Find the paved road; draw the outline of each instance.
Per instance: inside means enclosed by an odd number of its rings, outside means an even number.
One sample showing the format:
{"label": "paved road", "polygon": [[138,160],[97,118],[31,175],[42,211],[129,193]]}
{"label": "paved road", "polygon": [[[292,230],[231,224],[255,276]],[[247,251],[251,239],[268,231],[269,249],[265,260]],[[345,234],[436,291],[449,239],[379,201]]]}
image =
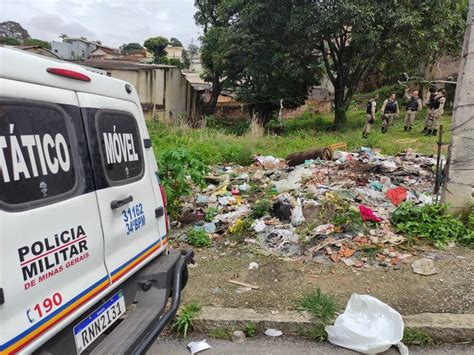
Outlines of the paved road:
{"label": "paved road", "polygon": [[[322,344],[309,341],[290,338],[257,338],[255,339],[246,339],[243,344],[237,344],[223,340],[209,339],[208,343],[212,346],[212,349],[199,353],[205,355],[214,355],[218,354],[233,355],[255,354],[262,355],[294,355],[305,354],[324,355],[328,354],[341,355],[353,355],[357,353],[328,344]],[[194,340],[203,340],[190,338],[185,340],[169,338],[159,338],[148,352],[148,355],[162,354],[171,355],[189,355],[190,353],[186,347],[187,343]],[[474,344],[466,345],[444,345],[432,347],[417,347],[413,346],[409,347],[410,354],[451,355],[466,354],[474,354]],[[400,353],[396,348],[392,348],[383,355],[395,355]]]}

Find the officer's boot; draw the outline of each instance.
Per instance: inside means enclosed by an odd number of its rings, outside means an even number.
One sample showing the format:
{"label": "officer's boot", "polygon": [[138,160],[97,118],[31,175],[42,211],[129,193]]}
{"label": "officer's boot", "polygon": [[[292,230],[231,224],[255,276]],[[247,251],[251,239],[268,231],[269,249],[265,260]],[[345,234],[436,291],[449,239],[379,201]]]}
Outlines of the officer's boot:
{"label": "officer's boot", "polygon": [[411,131],[412,129],[411,125],[409,128],[408,126],[408,131]]}
{"label": "officer's boot", "polygon": [[435,136],[436,136],[438,131],[439,130],[435,129],[432,131],[432,135]]}
{"label": "officer's boot", "polygon": [[404,130],[405,132],[408,131],[408,127],[406,126],[404,126]]}
{"label": "officer's boot", "polygon": [[422,134],[426,133],[428,129],[427,127],[424,127],[423,131],[420,133]]}
{"label": "officer's boot", "polygon": [[431,129],[427,129],[426,134],[425,132],[425,136],[430,136],[432,134],[432,130]]}

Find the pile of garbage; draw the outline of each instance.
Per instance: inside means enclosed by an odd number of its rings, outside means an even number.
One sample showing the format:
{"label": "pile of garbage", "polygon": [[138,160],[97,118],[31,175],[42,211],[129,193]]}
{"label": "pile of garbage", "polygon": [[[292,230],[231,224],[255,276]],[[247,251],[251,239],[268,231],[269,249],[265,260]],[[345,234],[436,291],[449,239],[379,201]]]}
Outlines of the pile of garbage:
{"label": "pile of garbage", "polygon": [[[397,156],[385,156],[374,150],[363,147],[357,152],[335,151],[329,155],[330,160],[310,159],[299,165],[289,166],[288,161],[270,156],[256,156],[254,164],[248,167],[236,166],[214,166],[206,179],[208,186],[198,192],[183,205],[183,216],[173,224],[179,229],[193,228],[207,232],[216,244],[231,245],[242,243],[261,248],[264,252],[286,257],[303,258],[324,263],[340,263],[357,268],[368,266],[381,266],[398,270],[409,255],[405,247],[399,248],[405,241],[404,236],[396,234],[390,222],[390,216],[403,201],[411,201],[415,204],[428,204],[433,202],[432,192],[435,180],[436,159],[409,150]],[[186,235],[182,233],[181,241],[186,241]],[[324,159],[329,157],[324,151]]]}

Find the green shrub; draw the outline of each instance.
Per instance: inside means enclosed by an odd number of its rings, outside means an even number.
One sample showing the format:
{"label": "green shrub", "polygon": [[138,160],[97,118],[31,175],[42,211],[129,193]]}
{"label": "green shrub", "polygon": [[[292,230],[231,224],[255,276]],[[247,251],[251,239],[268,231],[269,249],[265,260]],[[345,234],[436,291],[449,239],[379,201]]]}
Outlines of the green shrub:
{"label": "green shrub", "polygon": [[188,231],[187,240],[188,244],[198,247],[207,247],[211,246],[212,242],[208,234],[203,230],[195,229],[191,229]]}
{"label": "green shrub", "polygon": [[192,190],[192,183],[203,186],[204,182],[204,178],[209,170],[198,155],[182,147],[167,150],[163,152],[158,156],[159,174],[167,195],[169,212],[174,219],[179,215],[179,210],[182,198],[188,195]]}
{"label": "green shrub", "polygon": [[192,328],[193,322],[198,316],[201,309],[201,306],[195,303],[189,303],[191,304],[184,305],[180,311],[175,322],[172,327],[174,329],[180,334],[184,337],[186,337],[188,332],[189,328]]}
{"label": "green shrub", "polygon": [[422,237],[434,243],[437,248],[444,248],[449,242],[454,241],[460,244],[468,245],[472,245],[474,239],[472,231],[462,223],[460,219],[451,215],[447,214],[447,205],[441,204],[439,205],[433,204],[421,206],[415,206],[411,203],[402,203],[394,212],[392,216],[392,220],[397,232],[403,233],[413,237]]}

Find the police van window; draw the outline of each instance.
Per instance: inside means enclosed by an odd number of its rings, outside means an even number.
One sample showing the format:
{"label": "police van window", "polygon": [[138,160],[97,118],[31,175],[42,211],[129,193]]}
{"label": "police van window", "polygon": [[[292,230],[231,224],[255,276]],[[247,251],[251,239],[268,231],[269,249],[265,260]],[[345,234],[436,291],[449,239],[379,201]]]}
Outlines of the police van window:
{"label": "police van window", "polygon": [[2,101],[0,103],[0,205],[14,206],[28,203],[31,207],[36,203],[42,204],[74,190],[76,183],[76,174],[71,146],[72,128],[69,116],[57,105]]}
{"label": "police van window", "polygon": [[106,176],[110,183],[122,183],[141,178],[144,170],[143,163],[143,157],[141,149],[139,130],[135,118],[128,113],[115,111],[102,110],[97,112],[96,120],[98,139],[100,143],[102,159]]}

